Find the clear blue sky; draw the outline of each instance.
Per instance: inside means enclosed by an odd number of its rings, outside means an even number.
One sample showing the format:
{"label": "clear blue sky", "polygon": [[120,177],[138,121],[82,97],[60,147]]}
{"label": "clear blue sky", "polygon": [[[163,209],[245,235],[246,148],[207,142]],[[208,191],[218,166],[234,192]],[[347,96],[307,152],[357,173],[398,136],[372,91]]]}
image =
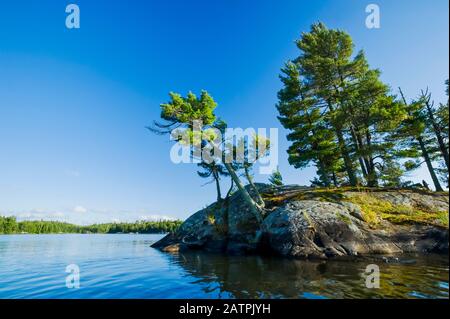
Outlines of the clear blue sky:
{"label": "clear blue sky", "polygon": [[[3,1],[0,5],[0,214],[13,214],[22,219],[57,219],[80,223],[100,222],[171,216],[183,219],[215,199],[214,185],[200,186],[205,182],[197,177],[194,165],[173,165],[169,157],[171,143],[168,138],[150,134],[144,127],[159,117],[159,104],[167,100],[167,93],[172,90],[183,93],[207,89],[219,103],[217,111],[233,127],[280,127],[280,169],[287,183],[307,184],[314,175],[314,169],[296,170],[287,164],[285,133],[276,119],[276,93],[280,87],[278,76],[280,68],[286,60],[298,56],[294,41],[315,22],[323,20],[329,27],[344,29],[350,33],[358,49],[365,49],[371,66],[382,69],[382,79],[394,89],[401,85],[408,97],[414,98],[422,88],[429,86],[437,103],[445,101],[444,82],[448,77],[449,43],[448,0],[351,1],[319,1],[203,0],[135,1],[73,0],[81,9],[81,29],[68,31],[65,26],[65,8],[69,1],[56,0],[26,1]],[[381,8],[381,29],[371,31],[365,27],[365,6],[376,2]],[[411,177],[415,180],[430,179],[422,168]],[[257,176],[257,180],[264,181],[266,177]]]}

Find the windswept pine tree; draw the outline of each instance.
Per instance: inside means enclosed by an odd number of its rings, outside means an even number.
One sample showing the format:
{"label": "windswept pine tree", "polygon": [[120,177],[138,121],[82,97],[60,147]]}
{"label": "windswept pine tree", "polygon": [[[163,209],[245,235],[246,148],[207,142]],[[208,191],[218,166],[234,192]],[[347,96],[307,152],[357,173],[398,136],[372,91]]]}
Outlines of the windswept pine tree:
{"label": "windswept pine tree", "polygon": [[[222,150],[219,158],[213,156],[212,160],[222,163],[247,204],[261,227],[264,213],[264,206],[259,202],[259,198],[254,199],[245,187],[238,174],[235,167],[235,163],[228,160],[230,151],[234,152],[236,145],[232,145],[231,149],[226,147],[226,141],[217,137],[217,131],[223,132],[226,128],[226,123],[216,117],[214,111],[218,104],[214,100],[206,91],[202,91],[200,98],[191,92],[185,97],[179,94],[171,92],[169,102],[161,104],[161,116],[163,123],[155,121],[150,130],[160,134],[166,134],[171,133],[175,130],[179,131],[175,140],[178,142],[187,143],[191,149],[191,156],[194,157],[205,153],[205,149],[218,149]],[[202,161],[202,157],[196,159]]]}
{"label": "windswept pine tree", "polygon": [[290,163],[299,169],[312,163],[316,165],[319,178],[313,183],[328,186],[333,182],[336,186],[338,172],[345,171],[350,185],[358,185],[361,176],[368,186],[377,186],[379,180],[386,171],[387,164],[391,165],[396,159],[392,151],[394,143],[388,138],[407,115],[402,103],[397,102],[395,96],[390,94],[390,88],[380,81],[380,71],[371,69],[362,51],[354,54],[352,38],[342,30],[331,30],[321,23],[312,25],[310,33],[303,33],[297,44],[301,54],[292,62],[288,62],[282,70],[281,80],[285,86],[278,92],[279,102],[277,107],[280,114],[279,119],[282,125],[290,131],[288,138],[292,143],[288,150]]}

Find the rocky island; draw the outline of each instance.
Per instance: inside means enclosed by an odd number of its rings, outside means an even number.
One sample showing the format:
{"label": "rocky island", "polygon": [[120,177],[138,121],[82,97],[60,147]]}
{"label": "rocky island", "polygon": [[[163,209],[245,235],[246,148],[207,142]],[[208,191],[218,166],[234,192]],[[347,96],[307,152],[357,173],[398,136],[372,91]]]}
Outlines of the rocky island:
{"label": "rocky island", "polygon": [[[448,101],[435,108],[429,90],[422,90],[418,98],[409,101],[400,87],[397,94],[380,79],[380,70],[370,68],[363,51],[356,52],[350,35],[340,29],[330,29],[320,22],[312,25],[309,32],[304,32],[296,43],[299,51],[296,57],[286,62],[279,76],[283,86],[277,93],[277,119],[287,132],[286,139],[291,143],[287,150],[289,164],[298,169],[315,166],[316,174],[309,187],[290,185],[285,186],[278,165],[278,141],[274,134],[229,126],[224,117],[216,115],[217,101],[204,89],[199,96],[190,91],[185,96],[170,91],[168,101],[161,104],[161,120],[155,121],[148,129],[159,135],[170,134],[175,143],[172,154],[184,149],[186,162],[197,163],[199,176],[216,185],[217,201],[189,217],[178,230],[155,243],[153,247],[166,251],[200,250],[233,254],[275,254],[288,257],[326,259],[331,257],[390,255],[406,253],[448,253],[448,213],[449,209],[448,188],[449,150],[448,143]],[[422,185],[406,179],[408,173],[426,166],[432,186],[422,178]],[[260,169],[260,175],[272,174],[268,179],[271,185],[254,183],[254,168]],[[220,180],[229,178],[231,187],[223,200]],[[171,160],[177,164],[182,161],[179,157]]]}
{"label": "rocky island", "polygon": [[232,254],[271,254],[297,258],[322,259],[344,256],[398,255],[404,253],[439,253],[448,254],[449,240],[448,219],[449,201],[448,192],[431,192],[420,189],[393,189],[346,187],[331,189],[296,186],[281,186],[277,187],[263,184],[256,184],[266,203],[266,213],[260,226],[242,199],[240,192],[233,193],[227,200],[216,202],[190,216],[175,233],[169,234],[152,246],[166,252],[199,250]]}

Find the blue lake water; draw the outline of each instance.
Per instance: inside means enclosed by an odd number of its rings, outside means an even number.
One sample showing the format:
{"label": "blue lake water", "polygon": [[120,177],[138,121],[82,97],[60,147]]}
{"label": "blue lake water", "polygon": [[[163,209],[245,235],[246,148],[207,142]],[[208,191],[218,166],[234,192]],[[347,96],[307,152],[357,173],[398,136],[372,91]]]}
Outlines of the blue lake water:
{"label": "blue lake water", "polygon": [[[0,298],[280,298],[449,298],[449,279],[448,256],[404,257],[395,263],[377,261],[381,272],[380,289],[366,289],[364,272],[369,261],[302,261],[271,257],[243,256],[226,256],[196,252],[174,254],[162,253],[149,246],[162,235],[63,235],[0,235]],[[76,264],[80,271],[80,288],[70,288],[66,287],[66,266]]]}

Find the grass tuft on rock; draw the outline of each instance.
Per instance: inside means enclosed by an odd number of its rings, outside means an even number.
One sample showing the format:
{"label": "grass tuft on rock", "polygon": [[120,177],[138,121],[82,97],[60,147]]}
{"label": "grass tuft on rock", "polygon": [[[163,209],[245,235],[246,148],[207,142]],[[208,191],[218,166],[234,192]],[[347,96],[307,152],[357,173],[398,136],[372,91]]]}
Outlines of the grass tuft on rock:
{"label": "grass tuft on rock", "polygon": [[340,213],[337,214],[338,219],[339,219],[348,225],[351,225],[352,223],[351,219],[347,216]]}

